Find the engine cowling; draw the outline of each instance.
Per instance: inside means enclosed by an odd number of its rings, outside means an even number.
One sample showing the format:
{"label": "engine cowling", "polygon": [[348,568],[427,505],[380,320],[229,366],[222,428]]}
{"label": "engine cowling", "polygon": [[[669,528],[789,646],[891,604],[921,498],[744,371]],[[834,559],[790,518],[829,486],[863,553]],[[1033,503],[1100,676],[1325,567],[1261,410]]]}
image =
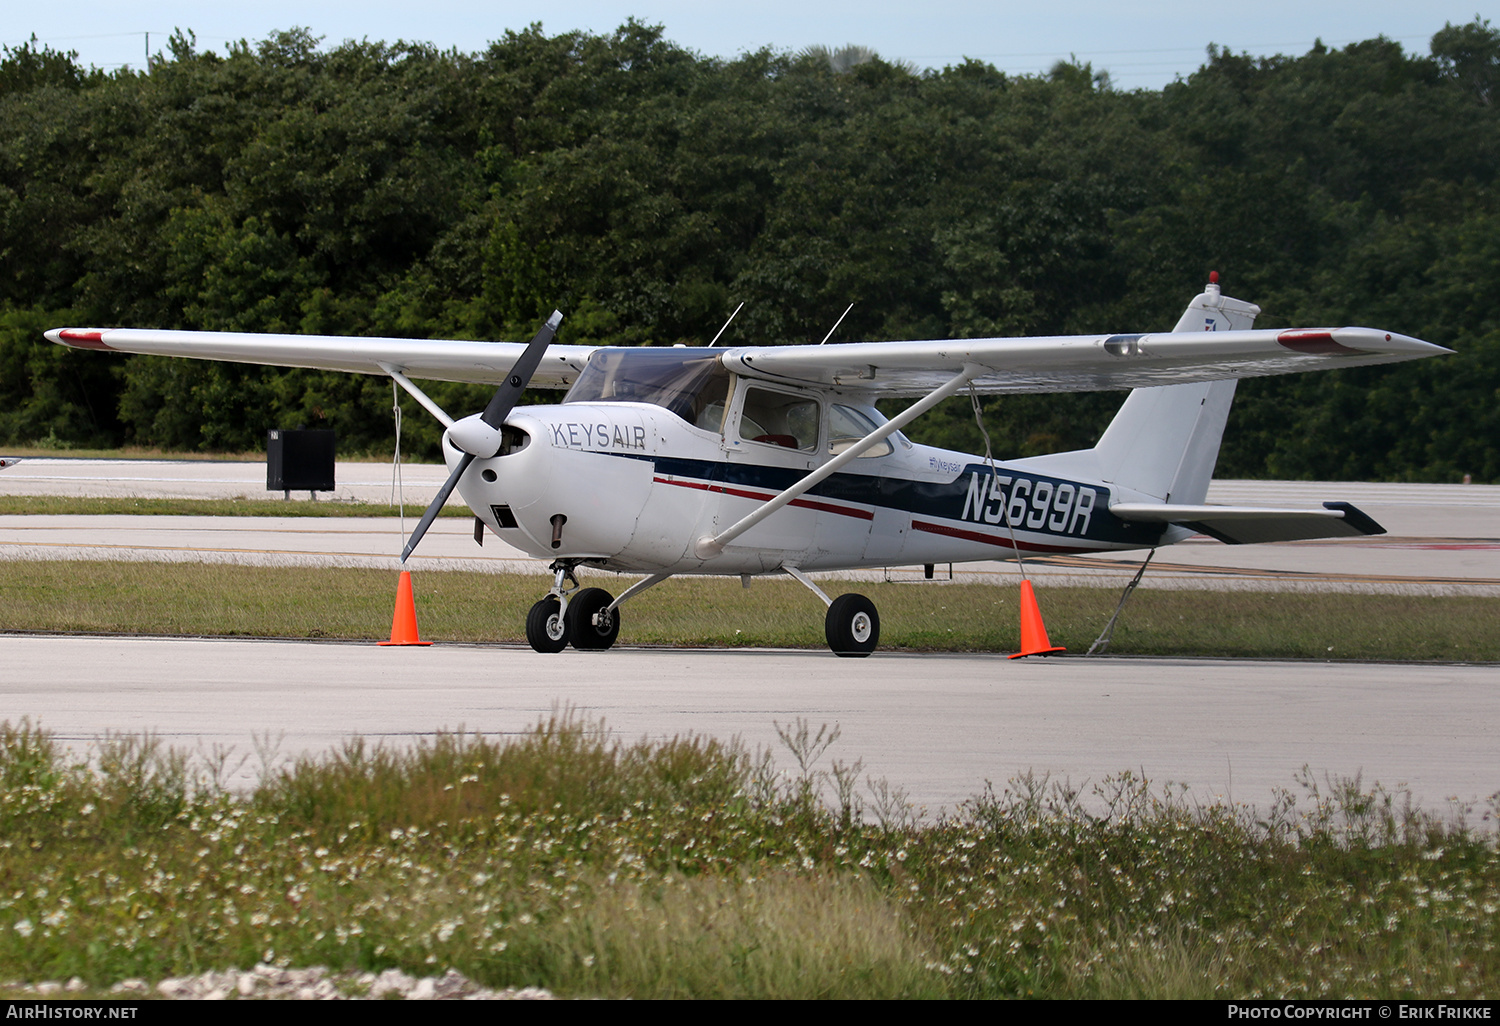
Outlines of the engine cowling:
{"label": "engine cowling", "polygon": [[[554,407],[527,407],[508,417],[497,453],[476,460],[458,483],[458,493],[502,540],[538,558],[611,558],[629,546],[652,488],[652,433],[639,411],[625,405],[572,404]],[[463,455],[449,431],[444,438],[444,455],[451,469]]]}

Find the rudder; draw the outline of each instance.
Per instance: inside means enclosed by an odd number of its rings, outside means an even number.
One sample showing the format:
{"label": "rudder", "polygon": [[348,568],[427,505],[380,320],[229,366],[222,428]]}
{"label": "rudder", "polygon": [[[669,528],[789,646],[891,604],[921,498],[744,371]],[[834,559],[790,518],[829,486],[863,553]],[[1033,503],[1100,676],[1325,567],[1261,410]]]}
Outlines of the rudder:
{"label": "rudder", "polygon": [[[1093,449],[1028,458],[1016,463],[1040,471],[1091,477],[1140,496],[1178,504],[1200,504],[1205,500],[1237,382],[1236,378],[1210,382],[1134,388]],[[1172,331],[1177,332],[1251,329],[1260,309],[1254,304],[1224,296],[1214,279],[1189,305]]]}
{"label": "rudder", "polygon": [[[1236,378],[1210,382],[1133,389],[1094,449],[1104,481],[1168,502],[1197,505],[1205,500],[1237,383]],[[1249,330],[1261,308],[1224,295],[1213,279],[1189,305],[1172,331]]]}

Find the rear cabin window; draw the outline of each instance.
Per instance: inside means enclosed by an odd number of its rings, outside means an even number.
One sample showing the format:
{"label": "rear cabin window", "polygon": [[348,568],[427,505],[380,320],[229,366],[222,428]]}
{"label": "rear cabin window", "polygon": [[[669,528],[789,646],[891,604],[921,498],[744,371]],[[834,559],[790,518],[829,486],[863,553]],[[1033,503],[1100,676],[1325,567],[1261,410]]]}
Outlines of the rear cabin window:
{"label": "rear cabin window", "polygon": [[798,450],[810,451],[816,448],[818,440],[819,404],[813,399],[751,386],[745,389],[745,399],[740,419],[739,435],[744,440]]}

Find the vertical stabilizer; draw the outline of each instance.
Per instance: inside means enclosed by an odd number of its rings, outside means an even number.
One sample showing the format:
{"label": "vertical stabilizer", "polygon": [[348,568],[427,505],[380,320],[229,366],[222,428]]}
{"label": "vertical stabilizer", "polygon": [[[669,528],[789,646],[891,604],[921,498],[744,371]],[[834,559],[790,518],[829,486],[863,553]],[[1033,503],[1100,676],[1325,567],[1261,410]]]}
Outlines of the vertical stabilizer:
{"label": "vertical stabilizer", "polygon": [[1255,319],[1261,311],[1257,305],[1222,295],[1215,272],[1205,290],[1191,302],[1174,328],[1173,332],[1244,330],[1253,328]]}
{"label": "vertical stabilizer", "polygon": [[[1093,451],[1104,482],[1164,501],[1182,504],[1201,504],[1206,497],[1237,382],[1232,380],[1133,389]],[[1260,311],[1256,305],[1223,296],[1214,276],[1208,287],[1189,304],[1173,331],[1249,330]]]}

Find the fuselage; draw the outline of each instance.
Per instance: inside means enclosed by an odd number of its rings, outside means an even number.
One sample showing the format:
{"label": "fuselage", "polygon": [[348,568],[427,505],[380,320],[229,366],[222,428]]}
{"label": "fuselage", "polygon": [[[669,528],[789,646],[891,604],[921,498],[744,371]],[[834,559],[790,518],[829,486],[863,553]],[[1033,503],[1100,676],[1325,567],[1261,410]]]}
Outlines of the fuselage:
{"label": "fuselage", "polygon": [[[506,421],[506,444],[496,456],[477,459],[457,484],[461,497],[499,538],[536,557],[578,561],[615,571],[660,574],[763,574],[788,566],[809,571],[1007,558],[1012,555],[1135,549],[1166,543],[1191,532],[1123,521],[1109,513],[1112,488],[1104,481],[1060,479],[1024,466],[912,443],[898,432],[705,559],[695,553],[695,541],[725,529],[883,423],[883,416],[860,397],[768,384],[714,372],[694,386],[619,399],[583,378],[562,405],[517,407]],[[445,440],[444,453],[452,467],[463,454]]]}

